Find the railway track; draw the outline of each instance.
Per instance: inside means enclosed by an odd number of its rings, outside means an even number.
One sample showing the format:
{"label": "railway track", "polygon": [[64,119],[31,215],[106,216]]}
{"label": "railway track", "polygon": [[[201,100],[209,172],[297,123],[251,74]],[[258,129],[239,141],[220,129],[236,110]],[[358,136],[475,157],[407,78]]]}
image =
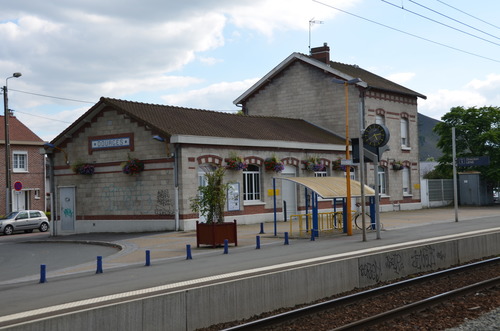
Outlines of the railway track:
{"label": "railway track", "polygon": [[[500,271],[500,257],[481,261],[420,276],[311,305],[231,327],[223,330],[281,330],[285,329],[296,330],[362,330],[377,324],[377,330],[383,330],[385,322],[387,330],[394,329],[397,323],[409,323],[405,317],[445,302],[449,303],[453,298],[462,297],[470,293],[479,293],[496,289],[493,295],[495,303],[499,305]],[[451,309],[451,314],[460,314],[457,308],[445,305],[445,309]]]}

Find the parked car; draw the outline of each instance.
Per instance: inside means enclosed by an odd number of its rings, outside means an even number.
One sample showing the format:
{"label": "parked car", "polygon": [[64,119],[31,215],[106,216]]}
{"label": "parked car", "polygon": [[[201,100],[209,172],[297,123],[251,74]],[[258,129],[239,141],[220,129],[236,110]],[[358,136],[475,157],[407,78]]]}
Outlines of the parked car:
{"label": "parked car", "polygon": [[44,212],[37,210],[25,210],[19,211],[12,212],[5,217],[0,219],[0,234],[2,231],[5,235],[9,235],[19,231],[23,231],[28,233],[34,231],[32,230],[37,229],[41,232],[46,232],[49,228],[49,221],[47,217]]}

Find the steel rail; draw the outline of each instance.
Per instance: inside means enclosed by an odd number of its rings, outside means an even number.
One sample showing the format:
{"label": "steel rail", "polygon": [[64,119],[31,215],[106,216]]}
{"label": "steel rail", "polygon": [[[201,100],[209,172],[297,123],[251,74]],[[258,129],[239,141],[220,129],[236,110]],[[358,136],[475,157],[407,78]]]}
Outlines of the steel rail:
{"label": "steel rail", "polygon": [[[380,295],[402,288],[415,285],[419,283],[473,269],[483,267],[500,263],[500,257],[495,257],[490,259],[480,261],[451,268],[386,285],[357,293],[296,309],[286,312],[253,321],[224,329],[223,331],[244,330],[259,330],[264,327],[274,326],[282,323],[287,322],[303,317],[350,304],[373,297]],[[469,286],[473,286],[489,282],[485,281]],[[498,282],[499,278],[494,278],[492,282]],[[334,330],[348,330],[341,327]],[[446,294],[446,293],[435,296],[437,298]]]}

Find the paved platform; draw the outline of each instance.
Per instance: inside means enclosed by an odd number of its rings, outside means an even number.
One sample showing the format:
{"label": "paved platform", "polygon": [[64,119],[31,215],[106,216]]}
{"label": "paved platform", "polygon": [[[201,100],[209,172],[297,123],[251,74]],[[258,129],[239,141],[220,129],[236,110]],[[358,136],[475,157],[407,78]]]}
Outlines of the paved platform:
{"label": "paved platform", "polygon": [[[152,263],[173,258],[186,258],[186,245],[190,245],[193,257],[200,255],[213,253],[214,249],[206,246],[196,247],[196,231],[182,231],[177,232],[130,234],[113,234],[107,233],[85,234],[66,236],[51,237],[49,241],[72,241],[111,245],[116,245],[121,248],[120,252],[103,259],[103,267],[107,269],[145,263],[146,250],[149,250]],[[379,235],[383,238],[389,232],[401,229],[423,226],[430,224],[455,222],[455,210],[451,207],[404,211],[397,211],[380,213],[382,228]],[[248,225],[238,224],[238,248],[251,247],[256,247],[256,236],[260,236],[260,246],[284,244],[284,233],[289,232],[291,240],[299,240],[296,223],[290,235],[290,222],[277,221],[277,236],[274,236],[274,222],[264,223],[264,234],[260,234],[261,228],[260,223]],[[493,216],[498,216],[498,226],[500,226],[500,204],[486,207],[460,207],[458,215],[460,221],[476,219]],[[51,273],[51,276],[64,275],[95,270],[95,262],[67,268]],[[336,230],[332,232],[319,233],[321,238],[348,237],[342,230]],[[351,239],[362,241],[362,230],[354,229]],[[370,235],[369,240],[373,241],[375,231],[367,231]],[[303,237],[302,240],[310,240],[310,237]],[[222,250],[222,248],[216,248],[215,250]],[[234,245],[230,245],[232,250]]]}

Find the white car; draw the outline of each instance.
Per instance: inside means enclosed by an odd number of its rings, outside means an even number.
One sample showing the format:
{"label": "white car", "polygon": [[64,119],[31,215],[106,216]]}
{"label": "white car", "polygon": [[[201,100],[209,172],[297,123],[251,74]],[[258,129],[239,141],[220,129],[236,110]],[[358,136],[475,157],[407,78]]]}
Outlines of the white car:
{"label": "white car", "polygon": [[41,232],[46,232],[49,228],[49,221],[47,217],[44,212],[37,210],[25,210],[19,211],[12,212],[8,215],[0,220],[0,233],[4,233],[5,235],[9,235],[19,231],[23,231],[28,233],[31,232],[35,229],[37,229]]}

